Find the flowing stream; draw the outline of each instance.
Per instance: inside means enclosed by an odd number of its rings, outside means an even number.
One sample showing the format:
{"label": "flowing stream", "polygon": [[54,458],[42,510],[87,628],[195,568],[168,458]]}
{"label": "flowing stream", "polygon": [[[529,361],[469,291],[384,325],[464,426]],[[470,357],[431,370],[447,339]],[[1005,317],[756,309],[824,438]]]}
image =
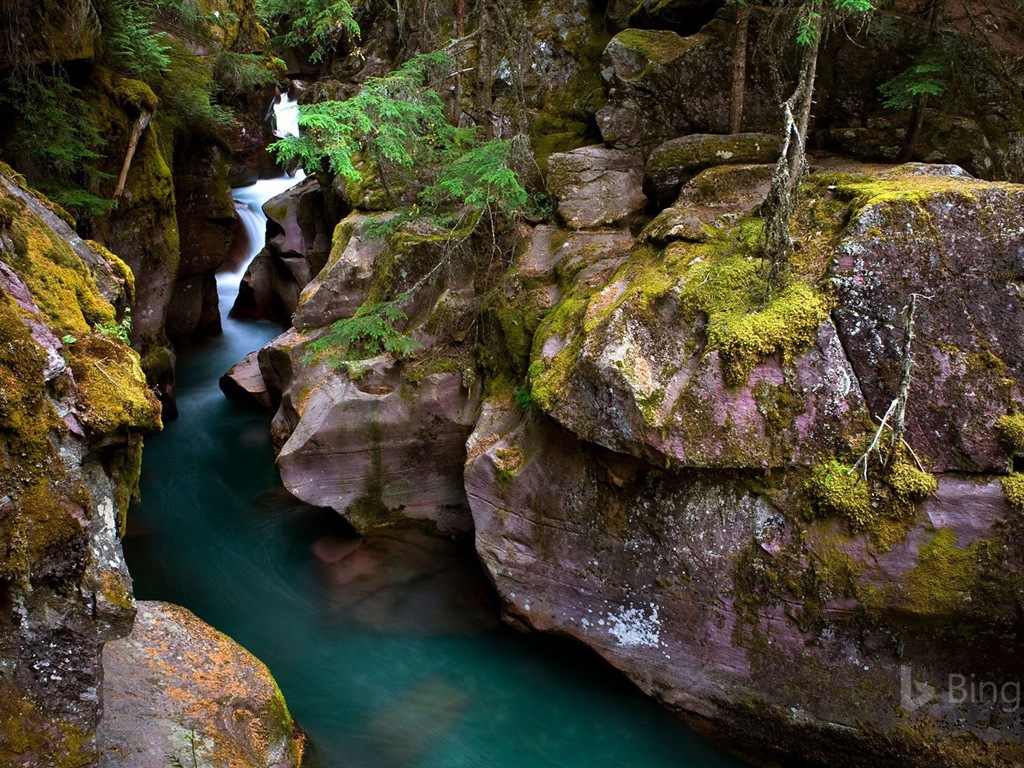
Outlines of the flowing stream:
{"label": "flowing stream", "polygon": [[[228,319],[243,268],[218,277],[224,335],[181,352],[178,371],[179,418],[146,442],[140,503],[132,510],[125,550],[138,598],[180,603],[251,650],[269,666],[309,739],[308,768],[524,768],[737,768],[743,764],[693,733],[584,650],[562,641],[516,634],[499,624],[496,605],[468,543],[458,545],[411,534],[360,539],[350,536],[335,514],[309,509],[279,487],[265,414],[224,399],[217,379],[245,354],[266,344],[280,332],[272,323]],[[250,260],[260,248],[266,228],[261,203],[298,182],[296,177],[281,177],[234,192],[251,244]]]}

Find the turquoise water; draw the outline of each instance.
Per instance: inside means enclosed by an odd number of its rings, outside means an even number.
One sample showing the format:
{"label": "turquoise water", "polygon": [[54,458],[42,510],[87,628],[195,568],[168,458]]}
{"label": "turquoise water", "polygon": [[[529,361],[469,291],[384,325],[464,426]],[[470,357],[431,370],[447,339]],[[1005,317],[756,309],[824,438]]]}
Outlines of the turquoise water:
{"label": "turquoise water", "polygon": [[141,504],[132,510],[125,550],[138,598],[179,602],[266,661],[311,742],[307,765],[313,768],[461,768],[465,766],[561,768],[725,768],[744,765],[683,726],[588,652],[566,642],[517,634],[499,624],[494,599],[469,548],[415,536],[358,540],[350,536],[335,514],[307,508],[282,491],[275,471],[266,415],[225,400],[217,379],[231,365],[275,336],[279,330],[269,323],[226,321],[224,336],[183,352],[179,361],[179,419],[146,441]]}

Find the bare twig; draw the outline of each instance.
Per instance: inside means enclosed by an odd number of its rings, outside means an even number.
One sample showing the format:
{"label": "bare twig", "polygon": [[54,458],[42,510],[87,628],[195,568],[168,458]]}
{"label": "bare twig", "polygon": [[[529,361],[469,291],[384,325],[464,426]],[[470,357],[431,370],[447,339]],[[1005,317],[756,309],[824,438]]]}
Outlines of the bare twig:
{"label": "bare twig", "polygon": [[880,450],[877,446],[886,427],[889,419],[897,405],[897,400],[894,399],[891,403],[880,422],[879,427],[865,452],[854,464],[846,474],[854,473],[859,465],[863,464],[863,468],[862,475],[863,479],[867,480],[867,464],[872,450],[878,450],[880,460],[882,459]]}

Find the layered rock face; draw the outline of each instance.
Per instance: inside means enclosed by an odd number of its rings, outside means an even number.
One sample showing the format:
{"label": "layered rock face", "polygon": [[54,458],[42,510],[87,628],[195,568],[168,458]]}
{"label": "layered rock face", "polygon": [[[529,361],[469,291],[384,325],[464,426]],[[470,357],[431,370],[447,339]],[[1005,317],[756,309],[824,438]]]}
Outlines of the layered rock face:
{"label": "layered rock face", "polygon": [[[678,712],[758,748],[802,756],[813,764],[846,765],[1016,764],[1022,733],[1012,708],[959,696],[956,675],[1013,683],[1022,671],[1012,651],[1019,641],[1024,564],[1018,544],[1019,511],[1007,442],[999,442],[997,422],[1020,407],[1024,377],[1011,342],[1024,321],[1014,282],[1024,265],[1019,217],[1024,187],[976,182],[957,169],[913,166],[812,177],[805,210],[799,213],[808,293],[743,307],[745,259],[740,242],[709,232],[656,249],[641,243],[604,279],[571,286],[534,336],[530,381],[538,412],[524,414],[498,400],[489,401],[469,443],[466,483],[481,557],[517,623],[578,638],[597,650],[652,695]],[[913,380],[906,418],[908,443],[939,484],[888,473],[872,454],[865,482],[847,469],[863,451],[899,386],[904,306],[913,292],[923,295],[914,321]],[[705,180],[699,175],[682,195],[693,200]],[[935,690],[921,699],[907,676]]]}
{"label": "layered rock face", "polygon": [[137,486],[144,432],[160,428],[160,409],[143,376],[137,354],[118,338],[120,320],[134,293],[133,276],[124,263],[97,244],[81,240],[48,202],[19,187],[6,172],[0,179],[0,427],[0,509],[3,557],[0,589],[3,618],[0,628],[0,763],[13,766],[88,765],[96,762],[95,730],[100,713],[101,649],[104,642],[129,633],[135,611],[119,539],[129,500]]}

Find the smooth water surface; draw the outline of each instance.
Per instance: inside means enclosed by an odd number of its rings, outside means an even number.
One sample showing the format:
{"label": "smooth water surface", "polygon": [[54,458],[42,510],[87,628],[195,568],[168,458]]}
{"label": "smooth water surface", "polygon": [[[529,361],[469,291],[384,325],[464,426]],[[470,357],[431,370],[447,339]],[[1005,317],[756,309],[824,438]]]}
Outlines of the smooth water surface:
{"label": "smooth water surface", "polygon": [[[515,634],[499,625],[493,597],[468,546],[459,546],[414,535],[359,540],[347,535],[335,514],[307,508],[280,489],[269,441],[267,416],[224,399],[217,380],[233,364],[274,337],[280,329],[269,323],[225,319],[223,336],[181,352],[177,387],[180,418],[146,441],[141,504],[132,511],[126,553],[138,598],[181,603],[266,661],[310,740],[307,764],[313,768],[459,768],[463,766],[559,768],[722,768],[743,765],[691,732],[583,649],[561,642]],[[283,179],[240,190],[236,198],[257,213],[261,196],[289,184]],[[222,307],[231,305],[239,274],[221,276]]]}

